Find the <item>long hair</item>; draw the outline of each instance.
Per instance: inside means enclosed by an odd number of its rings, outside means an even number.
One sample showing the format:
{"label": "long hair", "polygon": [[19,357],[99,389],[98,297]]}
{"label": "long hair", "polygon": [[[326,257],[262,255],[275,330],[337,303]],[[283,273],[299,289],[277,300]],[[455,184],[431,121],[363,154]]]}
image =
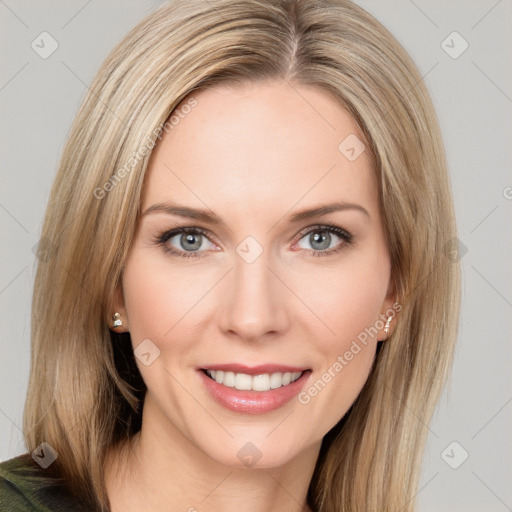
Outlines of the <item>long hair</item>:
{"label": "long hair", "polygon": [[45,441],[58,452],[54,473],[83,501],[100,510],[108,510],[103,465],[107,449],[134,435],[140,428],[145,386],[133,358],[129,335],[114,335],[109,329],[106,313],[120,279],[140,213],[141,191],[151,150],[177,107],[198,91],[219,84],[285,80],[293,87],[312,84],[335,98],[357,121],[373,159],[373,173],[378,185],[379,203],[399,301],[402,306],[393,334],[378,352],[368,380],[350,410],[324,438],[308,494],[308,502],[315,512],[412,511],[429,423],[450,370],[458,325],[460,294],[459,264],[451,251],[457,236],[445,154],[436,115],[418,69],[394,37],[371,15],[348,0],[191,0],[169,2],[149,15],[122,40],[103,63],[72,125],[50,196],[41,237],[47,252],[38,264],[33,295],[31,372],[24,416],[25,443],[30,452]]}

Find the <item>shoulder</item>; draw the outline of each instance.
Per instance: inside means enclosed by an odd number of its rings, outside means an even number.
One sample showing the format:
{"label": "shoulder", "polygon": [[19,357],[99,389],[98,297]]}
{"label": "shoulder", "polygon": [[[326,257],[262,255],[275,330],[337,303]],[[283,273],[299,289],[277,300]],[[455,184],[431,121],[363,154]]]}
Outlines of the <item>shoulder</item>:
{"label": "shoulder", "polygon": [[62,485],[53,478],[49,477],[44,471],[32,458],[30,454],[26,453],[0,463],[0,510],[12,512],[63,512],[80,509],[78,505],[64,489]]}

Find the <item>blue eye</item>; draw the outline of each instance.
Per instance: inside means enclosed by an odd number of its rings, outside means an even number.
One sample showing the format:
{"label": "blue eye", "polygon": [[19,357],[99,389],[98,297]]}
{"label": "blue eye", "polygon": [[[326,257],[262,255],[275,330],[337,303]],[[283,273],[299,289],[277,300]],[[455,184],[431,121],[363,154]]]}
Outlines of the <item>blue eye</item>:
{"label": "blue eye", "polygon": [[205,242],[210,242],[204,231],[198,228],[178,228],[164,233],[158,237],[157,241],[163,248],[165,252],[182,257],[189,258],[197,258],[203,256],[200,254],[195,254],[201,251],[207,250]]}
{"label": "blue eye", "polygon": [[[183,227],[170,230],[163,233],[156,238],[155,243],[161,246],[165,252],[171,255],[186,258],[198,258],[206,256],[208,252],[208,244],[214,247],[216,247],[209,239],[206,232],[200,228],[190,227]],[[329,226],[315,226],[307,231],[300,233],[301,237],[298,244],[304,239],[309,244],[311,248],[299,246],[304,252],[316,256],[326,256],[338,253],[345,247],[352,243],[353,235],[347,231],[336,226]],[[336,242],[336,238],[342,241]]]}
{"label": "blue eye", "polygon": [[[340,251],[347,245],[352,243],[352,234],[345,230],[334,226],[316,226],[312,229],[309,229],[299,241],[300,242],[305,239],[312,249],[298,245],[302,248],[305,249],[314,256],[325,256],[338,253]],[[342,242],[336,243],[336,239],[341,239]]]}

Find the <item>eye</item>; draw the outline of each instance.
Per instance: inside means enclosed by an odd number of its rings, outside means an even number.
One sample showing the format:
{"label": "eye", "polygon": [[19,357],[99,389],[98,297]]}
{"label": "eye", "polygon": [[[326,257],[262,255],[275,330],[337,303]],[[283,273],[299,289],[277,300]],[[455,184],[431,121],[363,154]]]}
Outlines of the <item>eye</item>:
{"label": "eye", "polygon": [[160,235],[155,241],[162,246],[165,252],[181,257],[188,258],[197,258],[203,256],[202,252],[209,249],[208,245],[216,247],[208,238],[203,230],[196,228],[178,228],[166,232]]}
{"label": "eye", "polygon": [[[343,249],[347,245],[352,243],[353,235],[347,231],[336,226],[316,226],[312,229],[310,229],[305,233],[300,233],[303,235],[298,244],[299,247],[307,250],[314,256],[325,256],[337,253]],[[307,247],[308,243],[310,247]]]}

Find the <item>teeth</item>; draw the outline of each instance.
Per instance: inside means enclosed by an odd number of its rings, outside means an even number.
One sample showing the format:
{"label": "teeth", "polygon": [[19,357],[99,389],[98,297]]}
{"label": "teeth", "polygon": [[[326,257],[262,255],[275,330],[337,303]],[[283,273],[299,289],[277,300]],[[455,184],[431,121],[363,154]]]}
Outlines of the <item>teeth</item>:
{"label": "teeth", "polygon": [[247,374],[216,370],[206,370],[207,375],[220,384],[240,390],[268,391],[272,389],[276,389],[280,387],[285,386],[297,380],[302,374],[302,372],[292,372],[267,374],[263,374],[252,376]]}
{"label": "teeth", "polygon": [[252,382],[253,378],[249,375],[241,373],[237,373],[236,375],[235,373],[235,385],[234,387],[239,390],[251,390],[252,388]]}
{"label": "teeth", "polygon": [[256,391],[267,391],[271,389],[270,382],[270,375],[266,374],[265,374],[255,376],[251,379],[252,383],[251,388]]}
{"label": "teeth", "polygon": [[234,387],[235,385],[235,374],[232,372],[225,372],[224,375],[223,384],[230,387]]}

